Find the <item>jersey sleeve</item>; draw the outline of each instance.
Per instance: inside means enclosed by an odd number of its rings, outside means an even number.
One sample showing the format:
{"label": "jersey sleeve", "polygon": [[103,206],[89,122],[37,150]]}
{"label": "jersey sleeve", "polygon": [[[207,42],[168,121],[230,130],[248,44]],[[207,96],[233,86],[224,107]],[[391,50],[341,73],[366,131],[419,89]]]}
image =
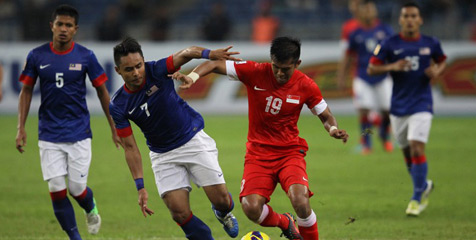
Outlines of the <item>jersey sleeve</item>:
{"label": "jersey sleeve", "polygon": [[434,37],[434,42],[432,51],[431,52],[432,54],[432,58],[436,63],[440,63],[446,60],[446,58],[447,58],[442,49],[441,46],[440,42],[435,38]]}
{"label": "jersey sleeve", "polygon": [[98,87],[105,83],[108,79],[103,68],[102,67],[99,63],[95,55],[91,50],[89,55],[88,62],[88,70],[87,70],[90,81],[91,79],[92,84],[94,87]]}
{"label": "jersey sleeve", "polygon": [[230,61],[226,61],[226,68],[227,76],[232,80],[238,80],[242,82],[247,85],[250,83],[250,80],[252,76],[256,74],[255,70],[258,65],[258,63],[251,61],[236,61],[238,62]]}
{"label": "jersey sleeve", "polygon": [[109,108],[110,114],[114,121],[116,130],[118,136],[123,138],[132,135],[132,129],[130,123],[121,110],[117,105],[116,106],[112,100],[109,105]]}
{"label": "jersey sleeve", "polygon": [[26,85],[33,86],[35,85],[38,74],[36,69],[33,51],[30,51],[27,57],[25,65],[23,70],[20,76],[19,81]]}
{"label": "jersey sleeve", "polygon": [[378,44],[375,48],[372,56],[370,59],[370,63],[376,65],[381,65],[385,63],[387,59],[389,50],[389,45],[387,40],[385,40],[380,44]]}
{"label": "jersey sleeve", "polygon": [[307,85],[305,89],[307,89],[306,93],[307,95],[307,97],[305,103],[308,107],[310,109],[314,108],[317,105],[324,100],[321,92],[319,88],[315,82],[311,80]]}
{"label": "jersey sleeve", "polygon": [[348,38],[348,43],[346,51],[346,53],[354,53],[358,51],[358,47],[359,47],[356,40],[355,39],[356,34],[354,33],[357,31],[355,31],[350,34]]}
{"label": "jersey sleeve", "polygon": [[174,64],[173,63],[173,55],[168,56],[170,57],[160,59],[160,60],[153,62],[152,67],[153,71],[153,75],[157,77],[170,74],[175,72],[179,70],[181,68],[175,68]]}

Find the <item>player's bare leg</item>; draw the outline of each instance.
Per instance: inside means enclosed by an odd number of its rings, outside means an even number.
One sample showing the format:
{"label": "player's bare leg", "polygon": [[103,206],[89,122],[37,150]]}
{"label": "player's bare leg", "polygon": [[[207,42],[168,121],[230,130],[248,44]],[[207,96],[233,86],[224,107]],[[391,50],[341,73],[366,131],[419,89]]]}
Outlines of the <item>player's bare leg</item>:
{"label": "player's bare leg", "polygon": [[290,186],[287,194],[295,211],[297,215],[297,220],[300,233],[304,240],[314,240],[318,239],[317,218],[310,205],[309,200],[309,191],[307,186],[300,184],[294,184]]}
{"label": "player's bare leg", "polygon": [[169,210],[174,221],[178,223],[186,235],[187,239],[213,239],[210,228],[198,218],[192,214],[190,207],[189,200],[189,192],[185,189],[179,189],[168,192],[163,196],[163,200]]}
{"label": "player's bare leg", "polygon": [[230,237],[235,238],[237,235],[238,237],[239,229],[238,223],[235,217],[231,212],[234,207],[234,203],[232,198],[225,184],[216,184],[218,185],[204,186],[203,188],[209,199],[212,204],[212,209],[216,217],[223,226],[224,229]]}
{"label": "player's bare leg", "polygon": [[241,201],[243,211],[248,218],[252,221],[262,226],[267,227],[278,227],[282,230],[285,237],[289,239],[302,239],[301,235],[295,225],[294,221],[294,217],[289,213],[281,214],[274,212],[272,208],[266,202],[266,198],[260,195],[256,194],[249,194],[251,195],[244,196]]}

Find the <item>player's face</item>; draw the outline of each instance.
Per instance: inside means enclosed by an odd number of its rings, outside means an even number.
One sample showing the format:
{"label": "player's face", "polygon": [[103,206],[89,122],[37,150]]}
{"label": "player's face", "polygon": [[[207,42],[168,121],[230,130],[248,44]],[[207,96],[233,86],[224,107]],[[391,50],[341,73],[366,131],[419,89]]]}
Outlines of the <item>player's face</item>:
{"label": "player's face", "polygon": [[289,59],[287,62],[283,63],[278,62],[273,56],[271,60],[271,63],[274,76],[278,83],[282,85],[288,82],[294,72],[294,70],[298,67],[302,60],[298,60],[297,63],[292,60],[294,59]]}
{"label": "player's face", "polygon": [[120,63],[119,67],[115,67],[116,72],[121,75],[127,87],[131,90],[135,90],[139,88],[142,84],[145,78],[145,71],[144,60],[140,53],[129,53],[128,55],[120,58]]}
{"label": "player's face", "polygon": [[358,12],[359,20],[366,25],[370,25],[374,23],[373,22],[377,17],[377,9],[374,3],[365,3],[367,4],[363,4],[359,5]]}
{"label": "player's face", "polygon": [[51,30],[53,34],[53,40],[54,42],[63,43],[63,44],[71,42],[73,38],[76,34],[78,27],[75,23],[75,19],[73,17],[64,15],[57,15],[55,19],[52,23],[50,23]]}
{"label": "player's face", "polygon": [[399,23],[401,27],[402,32],[407,33],[412,33],[419,32],[419,28],[423,23],[423,21],[420,15],[418,8],[414,7],[405,7],[401,9],[401,15],[400,13]]}

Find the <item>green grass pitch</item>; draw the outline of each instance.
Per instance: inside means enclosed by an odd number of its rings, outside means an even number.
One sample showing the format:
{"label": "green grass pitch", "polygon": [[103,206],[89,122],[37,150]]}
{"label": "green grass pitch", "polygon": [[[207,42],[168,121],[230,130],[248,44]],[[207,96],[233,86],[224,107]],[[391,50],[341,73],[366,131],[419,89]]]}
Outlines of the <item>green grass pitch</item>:
{"label": "green grass pitch", "polygon": [[[306,115],[301,117],[299,124],[301,135],[308,141],[310,149],[306,158],[311,188],[316,195],[311,199],[311,204],[318,217],[320,239],[373,239],[377,240],[398,239],[476,239],[476,117],[435,117],[426,151],[429,164],[429,177],[434,180],[436,187],[430,198],[430,206],[417,218],[406,217],[404,211],[411,195],[411,180],[405,169],[403,158],[399,150],[385,154],[374,134],[374,152],[366,157],[356,153],[359,136],[356,117],[346,116],[337,116],[341,128],[347,129],[351,137],[346,145],[329,137],[316,117]],[[143,218],[137,203],[137,194],[122,151],[113,146],[106,120],[99,115],[92,118],[93,138],[93,156],[88,185],[93,189],[103,221],[100,233],[95,236],[87,235],[84,213],[72,199],[80,232],[84,239],[185,239],[179,227],[174,223],[157,192],[150,166],[148,151],[142,134],[138,128],[133,128],[142,153],[146,187],[149,193],[149,207],[156,212],[152,217]],[[25,154],[20,154],[15,150],[16,116],[1,115],[0,120],[0,239],[67,239],[54,217],[46,183],[42,180],[37,143],[37,116],[30,116],[27,123],[28,143]],[[205,131],[216,140],[219,151],[219,157],[229,189],[233,195],[236,205],[234,212],[240,223],[240,236],[252,230],[264,231],[273,239],[279,239],[280,230],[276,228],[263,228],[249,221],[243,214],[238,200],[247,132],[247,116],[205,116]],[[215,239],[229,239],[220,224],[215,219],[205,195],[201,189],[194,188],[191,194],[192,211],[211,227]],[[271,205],[278,212],[292,211],[289,200],[278,186],[271,200]]]}

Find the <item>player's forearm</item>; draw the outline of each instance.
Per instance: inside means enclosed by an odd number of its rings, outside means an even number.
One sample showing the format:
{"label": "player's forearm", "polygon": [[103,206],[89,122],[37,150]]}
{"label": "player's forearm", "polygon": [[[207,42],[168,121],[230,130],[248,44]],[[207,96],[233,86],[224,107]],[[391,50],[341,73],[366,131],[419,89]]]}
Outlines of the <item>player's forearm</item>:
{"label": "player's forearm", "polygon": [[138,149],[133,147],[131,147],[126,144],[124,147],[125,155],[126,160],[130,171],[132,175],[133,179],[143,178],[143,174],[142,161],[140,153]]}
{"label": "player's forearm", "polygon": [[337,82],[338,86],[343,86],[345,82],[345,77],[347,74],[350,67],[350,63],[352,59],[347,53],[344,53],[343,59],[339,62],[338,66],[337,75]]}
{"label": "player's forearm", "polygon": [[437,64],[436,67],[436,77],[440,76],[443,72],[445,69],[447,65],[445,61],[442,62]]}
{"label": "player's forearm", "polygon": [[226,75],[226,61],[222,60],[220,61],[207,61],[197,66],[193,71],[201,76],[205,76],[211,73],[215,73],[219,74]]}
{"label": "player's forearm", "polygon": [[24,85],[24,86],[21,91],[19,96],[18,113],[18,122],[17,129],[24,129],[27,118],[31,103],[33,92],[33,88],[29,86]]}
{"label": "player's forearm", "polygon": [[173,62],[175,67],[178,68],[193,59],[198,59],[202,58],[202,53],[205,48],[196,46],[192,46],[178,52],[173,55]]}
{"label": "player's forearm", "polygon": [[96,88],[98,97],[99,98],[102,109],[108,121],[111,130],[115,131],[114,122],[111,116],[110,117],[109,107],[110,99],[109,94],[106,87],[105,88],[104,84]]}
{"label": "player's forearm", "polygon": [[369,64],[368,68],[367,69],[367,74],[371,75],[381,75],[386,73],[392,70],[392,68],[391,64],[379,65]]}

